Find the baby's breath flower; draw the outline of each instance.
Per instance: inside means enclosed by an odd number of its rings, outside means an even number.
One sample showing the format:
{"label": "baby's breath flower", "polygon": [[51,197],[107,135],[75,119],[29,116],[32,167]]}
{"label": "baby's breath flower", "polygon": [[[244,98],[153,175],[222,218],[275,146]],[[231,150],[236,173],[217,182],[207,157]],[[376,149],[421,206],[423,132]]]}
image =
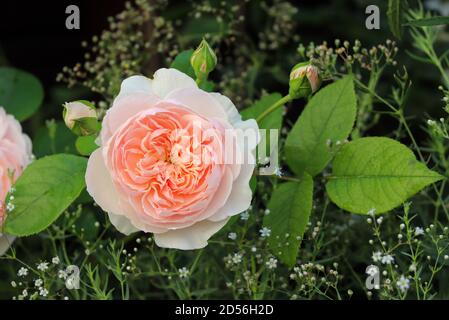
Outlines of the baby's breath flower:
{"label": "baby's breath flower", "polygon": [[35,287],[39,287],[38,288],[42,286],[43,284],[43,280],[41,279],[36,279],[34,282]]}
{"label": "baby's breath flower", "polygon": [[20,277],[23,277],[28,275],[28,269],[24,267],[21,267],[18,271],[17,275]]}
{"label": "baby's breath flower", "polygon": [[277,268],[277,264],[278,260],[275,258],[271,257],[267,262],[266,260],[266,265],[268,269],[273,269]]}
{"label": "baby's breath flower", "polygon": [[64,270],[59,270],[58,273],[58,278],[63,279],[65,280],[68,276],[67,272]]}
{"label": "baby's breath flower", "polygon": [[47,297],[48,293],[49,293],[47,289],[43,288],[40,288],[39,292],[39,296],[40,295],[43,297]]}
{"label": "baby's breath flower", "polygon": [[266,238],[270,236],[271,232],[271,229],[267,228],[268,227],[263,227],[263,228],[259,230],[260,235],[262,238]]}
{"label": "baby's breath flower", "polygon": [[397,282],[396,283],[397,287],[403,292],[406,292],[409,288],[410,284],[410,280],[403,275],[401,275],[401,276]]}
{"label": "baby's breath flower", "polygon": [[249,213],[246,211],[242,212],[240,215],[240,219],[245,221],[249,219]]}
{"label": "baby's breath flower", "polygon": [[372,260],[375,262],[377,262],[381,260],[382,258],[382,253],[379,251],[375,252],[373,252],[372,256]]}
{"label": "baby's breath flower", "polygon": [[393,256],[389,254],[384,254],[386,255],[382,256],[381,260],[382,264],[392,264],[394,262],[394,258]]}
{"label": "baby's breath flower", "polygon": [[185,267],[183,267],[178,270],[179,276],[182,279],[184,279],[188,277],[190,273],[190,271]]}
{"label": "baby's breath flower", "polygon": [[48,268],[48,262],[42,262],[37,265],[37,269],[41,271],[46,271]]}
{"label": "baby's breath flower", "polygon": [[415,236],[419,236],[424,234],[424,229],[420,227],[416,227],[414,233]]}
{"label": "baby's breath flower", "polygon": [[8,211],[9,213],[13,211],[15,209],[15,205],[11,202],[8,202],[6,206],[7,213]]}
{"label": "baby's breath flower", "polygon": [[239,253],[235,253],[232,257],[232,262],[235,264],[239,264],[242,260],[242,255]]}

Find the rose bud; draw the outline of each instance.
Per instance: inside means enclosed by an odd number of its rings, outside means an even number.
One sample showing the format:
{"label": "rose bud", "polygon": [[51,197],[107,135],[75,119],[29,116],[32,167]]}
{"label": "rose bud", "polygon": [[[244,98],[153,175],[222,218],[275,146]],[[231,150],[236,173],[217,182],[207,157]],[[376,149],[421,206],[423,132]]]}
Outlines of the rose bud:
{"label": "rose bud", "polygon": [[303,62],[299,63],[293,67],[290,74],[289,89],[289,95],[295,99],[308,96],[318,90],[319,86],[320,88],[321,81],[318,68],[314,66],[309,62]]}
{"label": "rose bud", "polygon": [[190,62],[194,70],[196,76],[199,81],[206,79],[208,75],[215,67],[217,63],[217,58],[213,50],[209,45],[206,40],[203,39],[197,49],[193,53],[191,57]]}
{"label": "rose bud", "polygon": [[64,104],[63,116],[66,126],[74,133],[79,136],[85,136],[94,134],[98,132],[100,128],[95,107],[90,103],[81,99],[80,101],[69,102]]}

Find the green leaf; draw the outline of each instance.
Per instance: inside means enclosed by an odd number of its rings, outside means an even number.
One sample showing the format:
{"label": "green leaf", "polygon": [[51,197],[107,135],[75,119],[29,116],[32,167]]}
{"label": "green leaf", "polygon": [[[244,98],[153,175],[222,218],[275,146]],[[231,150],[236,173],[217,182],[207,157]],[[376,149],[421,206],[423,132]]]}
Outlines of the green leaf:
{"label": "green leaf", "polygon": [[256,175],[253,175],[250,180],[249,183],[252,193],[254,194],[255,190],[256,192],[257,184],[258,184]]}
{"label": "green leaf", "polygon": [[274,191],[268,205],[270,213],[264,217],[264,226],[270,229],[271,233],[268,239],[269,246],[273,252],[279,259],[290,267],[296,263],[296,259],[301,239],[306,229],[312,209],[313,191],[313,181],[310,175],[304,174],[299,182],[289,182],[280,184]]}
{"label": "green leaf", "polygon": [[353,213],[366,214],[373,209],[378,213],[386,212],[400,205],[427,185],[445,178],[428,168],[416,159],[412,151],[404,145],[394,140],[383,137],[368,137],[355,140],[343,146],[336,156],[333,162],[333,171],[326,186],[327,192],[331,200],[341,208]]}
{"label": "green leaf", "polygon": [[8,213],[4,226],[4,231],[9,234],[17,236],[28,236],[39,232],[45,229],[58,218],[71,203],[78,197],[85,186],[85,179],[84,179],[87,163],[86,158],[65,154],[60,154],[42,158],[31,163],[15,183],[14,199],[10,200],[15,207],[12,211]]}
{"label": "green leaf", "polygon": [[97,135],[92,135],[88,136],[82,136],[78,137],[75,143],[76,148],[80,155],[88,156],[99,147],[95,142],[96,138],[97,140]]}
{"label": "green leaf", "polygon": [[0,106],[4,107],[8,113],[13,115],[17,120],[21,121],[25,120],[34,114],[38,109],[43,101],[44,93],[43,88],[39,80],[31,74],[27,72],[9,67],[0,67]]}
{"label": "green leaf", "polygon": [[332,158],[333,155],[332,150],[329,146],[329,142],[335,143],[346,139],[352,130],[356,115],[356,97],[354,89],[353,79],[351,76],[347,76],[327,86],[314,95],[305,108],[286,139],[285,148],[286,161],[290,168],[299,175],[306,172],[313,176],[321,172]]}
{"label": "green leaf", "polygon": [[[252,119],[256,118],[265,111],[268,107],[272,105],[282,98],[281,93],[272,93],[264,96],[250,107],[244,109],[240,112],[242,116],[243,120]],[[282,108],[278,108],[266,116],[259,124],[259,128],[266,129],[280,129],[282,124]]]}
{"label": "green leaf", "polygon": [[394,36],[399,39],[402,37],[402,28],[403,20],[406,4],[405,5],[406,0],[389,0],[388,5],[387,16],[390,29]]}
{"label": "green leaf", "polygon": [[79,196],[74,202],[73,204],[84,204],[91,203],[94,201],[93,199],[87,191],[88,190],[84,189],[83,190]]}
{"label": "green leaf", "polygon": [[75,142],[77,137],[67,128],[63,122],[56,122],[51,126],[54,126],[54,136],[51,135],[49,128],[44,126],[39,129],[33,141],[33,151],[36,157],[39,158],[48,155],[59,153],[77,153],[75,146]]}
{"label": "green leaf", "polygon": [[[251,119],[255,119],[261,114],[269,107],[275,103],[282,98],[281,94],[277,93],[272,93],[264,96],[258,101],[248,108],[244,109],[240,112],[243,120]],[[272,112],[262,119],[258,124],[260,129],[275,129],[280,130],[282,125],[283,115],[282,108],[278,108]],[[269,151],[270,134],[267,130],[267,135],[261,137],[261,141],[258,145],[266,144],[266,150]],[[267,156],[270,154],[268,152]]]}
{"label": "green leaf", "polygon": [[[415,54],[412,52],[408,50],[405,50],[406,54],[411,57],[411,58],[423,63],[432,64],[432,62],[429,58],[420,56]],[[442,60],[441,58],[440,60]]]}
{"label": "green leaf", "polygon": [[194,51],[193,49],[189,49],[191,50],[187,50],[183,51],[177,55],[171,64],[171,68],[177,69],[178,70],[186,74],[192,78],[195,79],[195,74],[193,69],[190,63],[190,58]]}
{"label": "green leaf", "polygon": [[437,16],[439,17],[434,17],[430,18],[420,19],[409,21],[408,22],[403,25],[405,26],[411,26],[424,27],[431,26],[444,25],[449,24],[449,16]]}

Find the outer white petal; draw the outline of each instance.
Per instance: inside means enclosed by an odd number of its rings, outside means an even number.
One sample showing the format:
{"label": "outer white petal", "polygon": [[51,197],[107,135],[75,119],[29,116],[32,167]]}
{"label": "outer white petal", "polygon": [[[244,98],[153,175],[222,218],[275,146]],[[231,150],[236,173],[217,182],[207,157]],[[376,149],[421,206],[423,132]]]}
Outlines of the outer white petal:
{"label": "outer white petal", "polygon": [[168,101],[172,101],[177,104],[180,104],[205,117],[212,118],[216,118],[221,119],[226,121],[229,118],[226,112],[213,96],[206,92],[195,88],[184,88],[173,91],[164,98]]}
{"label": "outer white petal", "polygon": [[31,140],[28,135],[24,134],[23,133],[23,138],[25,142],[26,146],[26,155],[27,159],[26,164],[27,165],[32,156],[32,144]]}
{"label": "outer white petal", "polygon": [[252,175],[254,170],[255,164],[245,164],[242,165],[240,174],[233,184],[231,193],[223,207],[220,208],[213,216],[208,219],[211,221],[219,221],[240,213],[248,209],[251,203],[252,197],[252,191],[249,184]]}
{"label": "outer white petal", "polygon": [[114,225],[117,230],[126,235],[139,231],[130,221],[128,218],[122,215],[112,214],[114,213],[108,213],[109,218],[111,223]]}
{"label": "outer white petal", "polygon": [[128,95],[129,94],[124,95],[120,94],[114,101],[113,105],[107,112],[103,120],[103,126],[101,132],[102,145],[106,142],[118,128],[130,118],[142,111],[150,109],[157,104],[160,100],[157,96],[149,92],[148,93],[140,92],[135,92],[134,94]]}
{"label": "outer white petal", "polygon": [[186,228],[176,230],[172,230],[159,234],[154,234],[156,244],[160,247],[188,250],[199,249],[204,248],[207,244],[208,239],[222,228],[227,223],[228,219],[226,219],[221,221],[215,222],[205,220]]}
{"label": "outer white petal", "polygon": [[131,94],[136,93],[152,93],[152,80],[144,76],[139,75],[135,75],[128,78],[124,80],[121,84],[120,92],[118,96]]}
{"label": "outer white petal", "polygon": [[[160,228],[148,226],[141,223],[139,221],[135,216],[133,209],[126,200],[120,197],[119,193],[114,186],[107,168],[106,168],[101,148],[99,148],[92,153],[89,159],[86,174],[86,184],[88,193],[92,196],[94,200],[102,209],[104,211],[108,213],[112,224],[122,233],[127,234],[140,230],[148,232],[163,232],[166,230]],[[133,218],[133,222],[129,220]]]}
{"label": "outer white petal", "polygon": [[[233,175],[231,169],[227,168],[223,175],[222,179],[221,179],[214,195],[206,210],[210,213],[204,218],[208,219],[212,216],[214,216],[219,209],[225,205],[229,198],[232,192],[233,184]],[[226,218],[225,216],[223,219],[217,219],[214,221],[222,220]]]}
{"label": "outer white petal", "polygon": [[226,113],[228,117],[228,121],[233,125],[241,121],[241,116],[232,101],[227,97],[221,94],[216,92],[211,92],[213,93],[209,93],[222,107],[223,109]]}
{"label": "outer white petal", "polygon": [[[245,153],[252,152],[254,151],[260,141],[261,138],[259,132],[259,128],[257,122],[253,119],[249,119],[244,121],[240,121],[236,123],[234,123],[234,127],[237,129],[241,129],[245,135],[248,139],[244,139],[247,144],[243,146],[244,148]],[[251,139],[248,138],[251,137]]]}
{"label": "outer white petal", "polygon": [[198,88],[194,80],[185,74],[175,69],[169,69],[163,68],[156,71],[153,78],[152,83],[152,92],[162,99],[166,98],[167,95],[173,91],[186,88]]}
{"label": "outer white petal", "polygon": [[93,152],[89,158],[85,177],[87,190],[97,204],[106,212],[113,212],[117,214],[121,214],[121,209],[119,203],[119,196],[112,182],[111,178],[104,161],[101,147]]}
{"label": "outer white petal", "polygon": [[8,249],[12,243],[15,239],[15,237],[3,234],[1,234],[0,237],[0,256],[4,254]]}

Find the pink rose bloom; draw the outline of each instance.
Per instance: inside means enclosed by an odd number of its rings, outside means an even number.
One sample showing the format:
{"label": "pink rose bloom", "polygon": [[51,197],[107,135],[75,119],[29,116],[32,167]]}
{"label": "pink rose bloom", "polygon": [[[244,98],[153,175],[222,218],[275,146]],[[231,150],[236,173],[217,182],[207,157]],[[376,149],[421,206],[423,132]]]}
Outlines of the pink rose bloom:
{"label": "pink rose bloom", "polygon": [[[225,225],[230,217],[247,210],[251,203],[252,193],[249,184],[255,165],[253,153],[258,143],[256,120],[242,121],[234,104],[226,97],[218,93],[208,93],[200,89],[190,77],[174,69],[159,69],[152,80],[143,76],[133,76],[123,81],[120,92],[104,118],[100,135],[101,147],[90,156],[86,174],[87,190],[101,208],[108,213],[110,221],[121,233],[128,234],[138,231],[154,233],[156,244],[163,247],[187,250],[206,247],[208,239]],[[238,139],[238,132],[253,134],[253,139]],[[225,140],[227,134],[235,138]]]}
{"label": "pink rose bloom", "polygon": [[2,233],[2,225],[7,213],[5,202],[6,195],[10,189],[12,184],[20,175],[25,167],[30,161],[32,152],[31,147],[31,142],[27,135],[23,134],[20,124],[13,116],[7,115],[4,109],[0,106],[0,255],[2,255],[9,247],[14,238]]}

